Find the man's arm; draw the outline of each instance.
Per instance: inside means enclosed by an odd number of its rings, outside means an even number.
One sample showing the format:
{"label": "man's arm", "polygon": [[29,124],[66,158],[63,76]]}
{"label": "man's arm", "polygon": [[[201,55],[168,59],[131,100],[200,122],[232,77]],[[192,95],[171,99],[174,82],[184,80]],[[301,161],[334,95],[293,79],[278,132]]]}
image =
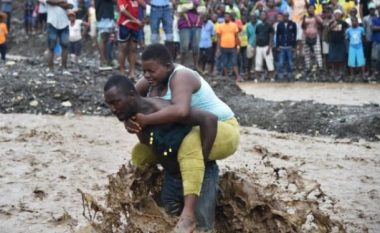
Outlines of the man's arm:
{"label": "man's arm", "polygon": [[184,119],[183,123],[195,126],[195,125],[199,125],[200,127],[200,134],[202,147],[202,151],[204,158],[205,161],[207,161],[215,140],[217,132],[217,125],[218,119],[214,114],[204,111],[198,109],[192,108],[187,119]]}
{"label": "man's arm", "polygon": [[63,3],[65,3],[65,1],[63,0],[47,0],[46,3],[52,5],[59,5]]}

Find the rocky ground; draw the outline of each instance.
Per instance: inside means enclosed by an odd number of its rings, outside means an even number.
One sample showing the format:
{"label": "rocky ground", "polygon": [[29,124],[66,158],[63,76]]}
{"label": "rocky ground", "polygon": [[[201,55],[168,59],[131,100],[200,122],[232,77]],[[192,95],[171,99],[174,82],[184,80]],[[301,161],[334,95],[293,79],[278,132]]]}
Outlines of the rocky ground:
{"label": "rocky ground", "polygon": [[[221,77],[207,78],[218,95],[233,109],[242,125],[247,126],[256,125],[261,128],[281,132],[291,132],[312,135],[329,135],[340,138],[347,137],[355,139],[364,138],[368,140],[379,140],[380,130],[380,105],[375,103],[362,106],[340,105],[330,105],[305,101],[273,101],[256,98],[252,95],[247,95],[231,80]],[[46,65],[42,58],[18,60],[14,65],[0,67],[1,74],[0,85],[0,113],[27,113],[58,114],[111,115],[104,103],[102,89],[105,82],[112,72],[99,72],[96,67],[96,60],[84,58],[81,65],[70,68],[72,75],[66,76],[57,73],[55,77],[46,77]]]}

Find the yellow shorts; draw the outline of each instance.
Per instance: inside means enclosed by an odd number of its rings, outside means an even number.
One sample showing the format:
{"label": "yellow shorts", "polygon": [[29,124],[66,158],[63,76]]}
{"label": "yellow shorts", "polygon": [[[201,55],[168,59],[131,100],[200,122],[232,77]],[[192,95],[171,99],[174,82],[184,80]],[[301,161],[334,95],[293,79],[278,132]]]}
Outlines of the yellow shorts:
{"label": "yellow shorts", "polygon": [[[199,195],[202,185],[205,167],[204,164],[200,134],[200,126],[194,126],[190,132],[186,136],[183,140],[179,149],[177,158],[180,166],[181,173],[184,190],[184,195],[193,194]],[[230,119],[223,121],[218,121],[217,128],[217,134],[209,156],[209,160],[220,160],[228,157],[236,151],[238,147],[240,139],[240,127],[235,117]],[[157,163],[157,157],[155,156],[151,147],[141,143],[137,143],[132,150],[132,163],[137,166],[142,168]]]}

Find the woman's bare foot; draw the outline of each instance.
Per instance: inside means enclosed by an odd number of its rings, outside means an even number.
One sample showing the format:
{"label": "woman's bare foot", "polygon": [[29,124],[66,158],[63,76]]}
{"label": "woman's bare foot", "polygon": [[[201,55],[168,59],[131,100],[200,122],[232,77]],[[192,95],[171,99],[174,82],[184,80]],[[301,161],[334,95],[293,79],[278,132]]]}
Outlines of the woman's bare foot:
{"label": "woman's bare foot", "polygon": [[190,233],[194,232],[196,226],[195,222],[195,218],[190,216],[181,216],[177,224],[173,230],[172,233]]}

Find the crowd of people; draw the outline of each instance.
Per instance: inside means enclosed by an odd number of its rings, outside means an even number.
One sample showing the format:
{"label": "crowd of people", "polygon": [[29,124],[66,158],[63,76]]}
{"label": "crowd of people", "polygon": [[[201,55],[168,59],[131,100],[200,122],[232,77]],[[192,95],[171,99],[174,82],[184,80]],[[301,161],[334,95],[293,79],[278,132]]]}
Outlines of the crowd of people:
{"label": "crowd of people", "polygon": [[[182,64],[190,63],[190,67],[205,75],[223,75],[233,77],[236,81],[253,80],[257,81],[268,80],[273,81],[294,80],[296,71],[306,79],[316,72],[322,81],[327,77],[337,80],[353,80],[355,75],[364,80],[379,76],[380,66],[380,1],[376,0],[309,0],[185,0],[151,0],[148,4],[142,0],[25,0],[24,19],[25,33],[32,34],[47,31],[49,54],[48,58],[49,76],[54,76],[53,60],[55,50],[61,51],[63,72],[67,72],[67,57],[70,53],[74,60],[81,54],[82,40],[92,38],[100,53],[100,70],[110,70],[116,67],[122,74],[126,73],[125,59],[128,64],[128,75],[133,81],[137,76],[136,63],[138,59],[138,49],[153,43],[163,43],[169,49],[174,60]],[[12,0],[1,0],[0,25],[0,52],[4,61],[6,52],[6,39],[11,26]]]}

